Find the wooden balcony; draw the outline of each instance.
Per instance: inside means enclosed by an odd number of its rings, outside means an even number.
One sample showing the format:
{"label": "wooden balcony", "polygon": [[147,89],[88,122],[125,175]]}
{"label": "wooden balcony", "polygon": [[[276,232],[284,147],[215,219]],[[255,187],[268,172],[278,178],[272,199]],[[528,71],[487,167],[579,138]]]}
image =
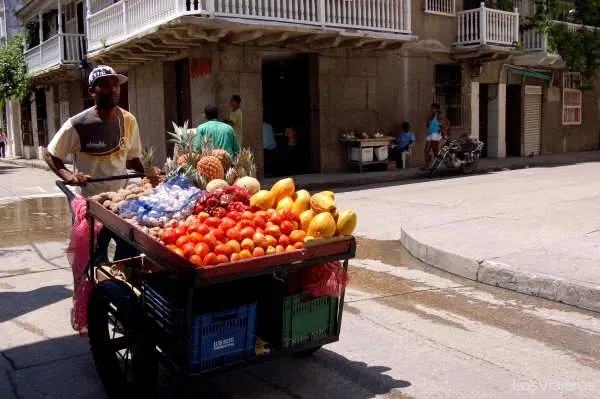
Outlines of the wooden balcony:
{"label": "wooden balcony", "polygon": [[[254,31],[250,36],[257,40],[263,31],[267,34],[281,33],[282,41],[268,39],[264,42],[282,45],[284,40],[298,42],[298,37],[307,33],[341,36],[346,35],[354,39],[365,39],[362,43],[368,43],[370,38],[377,40],[409,40],[411,32],[411,15],[410,0],[220,0],[122,0],[106,6],[106,0],[88,0],[89,12],[87,18],[89,53],[109,51],[111,46],[146,37],[161,29],[174,41],[178,41],[177,37],[190,37],[189,30],[181,28],[187,26],[196,32],[204,30],[208,41],[222,41],[230,34],[246,31]],[[165,25],[174,29],[170,33]]]}
{"label": "wooden balcony", "polygon": [[69,65],[78,66],[82,59],[85,52],[85,35],[81,34],[61,33],[53,36],[36,46],[25,51],[24,53],[29,75],[32,76],[37,75],[51,69],[58,69],[63,65]]}

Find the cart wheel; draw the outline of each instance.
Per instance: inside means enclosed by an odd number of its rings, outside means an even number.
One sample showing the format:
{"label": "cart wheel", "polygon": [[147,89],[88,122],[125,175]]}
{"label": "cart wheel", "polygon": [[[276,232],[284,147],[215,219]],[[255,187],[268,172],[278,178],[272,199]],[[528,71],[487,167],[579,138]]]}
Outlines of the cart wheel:
{"label": "cart wheel", "polygon": [[315,353],[321,349],[321,346],[320,346],[306,350],[294,353],[294,356],[300,358],[306,358],[310,357],[315,354]]}
{"label": "cart wheel", "polygon": [[108,280],[100,283],[92,290],[88,305],[88,333],[91,350],[97,371],[108,395],[112,399],[116,398],[151,397],[155,392],[153,385],[157,381],[158,366],[157,359],[150,345],[144,345],[140,333],[136,328],[141,328],[141,311],[138,299],[129,287],[123,282]]}

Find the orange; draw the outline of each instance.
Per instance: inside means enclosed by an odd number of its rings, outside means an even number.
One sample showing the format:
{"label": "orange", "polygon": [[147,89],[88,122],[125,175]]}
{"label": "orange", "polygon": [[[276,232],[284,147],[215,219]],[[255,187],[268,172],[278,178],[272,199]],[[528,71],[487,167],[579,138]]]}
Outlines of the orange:
{"label": "orange", "polygon": [[252,253],[248,250],[246,249],[244,249],[240,251],[239,256],[242,259],[248,259],[252,257]]}
{"label": "orange", "polygon": [[256,247],[253,251],[252,255],[255,257],[264,256],[265,254],[265,252],[263,248],[261,247]]}
{"label": "orange", "polygon": [[306,232],[302,230],[295,230],[291,232],[289,236],[290,240],[290,242],[294,243],[299,242],[304,242],[304,240],[306,236]]}
{"label": "orange", "polygon": [[254,241],[252,239],[248,238],[244,238],[242,242],[241,243],[241,249],[246,249],[244,250],[252,251],[255,247]]}
{"label": "orange", "polygon": [[216,256],[216,263],[218,264],[225,263],[229,263],[229,259],[226,255],[222,254],[220,254]]}

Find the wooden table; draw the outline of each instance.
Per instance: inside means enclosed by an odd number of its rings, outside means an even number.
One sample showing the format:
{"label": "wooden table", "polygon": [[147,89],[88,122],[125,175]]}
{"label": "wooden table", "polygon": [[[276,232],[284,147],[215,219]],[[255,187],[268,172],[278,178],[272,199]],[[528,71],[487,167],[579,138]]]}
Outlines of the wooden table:
{"label": "wooden table", "polygon": [[[374,151],[379,147],[387,147],[389,151],[390,144],[395,138],[388,136],[378,138],[362,139],[343,139],[339,142],[347,147],[347,161],[352,166],[358,166],[359,171],[361,174],[363,170],[363,166],[375,164],[386,164],[390,161],[388,159],[380,161],[376,159]],[[373,153],[373,158],[369,160],[363,159],[363,149],[372,147]],[[352,149],[358,149],[359,153],[358,159],[353,159],[352,154]]]}

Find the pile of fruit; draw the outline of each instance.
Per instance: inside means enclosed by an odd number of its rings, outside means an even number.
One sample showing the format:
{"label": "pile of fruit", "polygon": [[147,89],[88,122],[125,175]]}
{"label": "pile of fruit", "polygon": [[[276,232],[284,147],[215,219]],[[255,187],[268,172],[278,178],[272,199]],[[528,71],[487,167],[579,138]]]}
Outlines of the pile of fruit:
{"label": "pile of fruit", "polygon": [[163,230],[152,230],[160,242],[198,267],[238,261],[255,257],[299,250],[303,248],[307,240],[333,237],[337,235],[351,235],[356,225],[356,214],[349,210],[337,211],[333,193],[329,191],[320,192],[312,196],[305,190],[295,191],[294,181],[290,178],[279,180],[270,190],[260,190],[251,196],[249,191],[235,185],[217,189],[200,197],[196,208],[198,212],[190,216],[184,221],[171,220]]}

